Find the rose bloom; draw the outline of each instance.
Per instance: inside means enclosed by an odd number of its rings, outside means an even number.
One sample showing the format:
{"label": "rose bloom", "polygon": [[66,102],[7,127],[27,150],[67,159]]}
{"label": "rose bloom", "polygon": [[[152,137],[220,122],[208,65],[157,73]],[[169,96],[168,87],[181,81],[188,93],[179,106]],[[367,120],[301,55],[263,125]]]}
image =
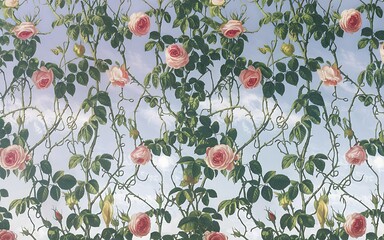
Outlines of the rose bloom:
{"label": "rose bloom", "polygon": [[380,54],[382,62],[384,62],[384,43],[381,43],[379,48],[380,52]]}
{"label": "rose bloom", "polygon": [[234,161],[237,160],[237,155],[236,157],[232,149],[232,148],[227,145],[223,144],[221,144],[215,146],[211,148],[210,147],[206,149],[206,154],[205,161],[210,168],[220,170],[225,170],[223,169],[232,170],[234,167]]}
{"label": "rose bloom", "polygon": [[21,170],[25,169],[26,163],[30,158],[22,147],[18,145],[12,145],[5,148],[0,148],[0,166],[4,169],[9,170],[13,170],[17,169]]}
{"label": "rose bloom", "polygon": [[245,88],[249,89],[254,88],[258,86],[262,78],[262,74],[260,68],[255,69],[252,65],[246,69],[241,71],[239,76],[240,80],[241,81]]}
{"label": "rose bloom", "polygon": [[131,216],[131,218],[130,223],[129,221],[128,227],[130,231],[133,235],[137,237],[141,237],[145,236],[150,232],[151,224],[149,216],[145,213],[137,213]]}
{"label": "rose bloom", "polygon": [[324,66],[320,69],[317,70],[317,72],[320,78],[324,85],[329,86],[336,86],[338,83],[342,81],[342,79],[341,74],[339,70],[336,66],[332,65],[333,66]]}
{"label": "rose bloom", "polygon": [[41,70],[36,70],[32,75],[32,80],[37,88],[39,89],[43,89],[47,88],[51,85],[54,78],[54,74],[52,70],[53,69],[48,69],[44,66],[43,66],[39,69]]}
{"label": "rose bloom", "polygon": [[229,21],[221,26],[220,29],[223,35],[228,38],[233,38],[237,37],[242,33],[246,30],[245,29],[242,25],[242,22],[238,20],[229,20]]}
{"label": "rose bloom", "polygon": [[125,65],[119,66],[121,67],[114,66],[109,70],[107,70],[107,74],[109,79],[113,86],[115,86],[124,87],[129,81],[129,77],[128,72],[125,68]]}
{"label": "rose bloom", "polygon": [[148,15],[142,12],[137,12],[139,13],[133,13],[130,17],[128,24],[128,27],[131,32],[135,35],[140,36],[146,35],[149,32],[150,28],[150,19]]}
{"label": "rose bloom", "polygon": [[5,0],[4,2],[4,6],[10,8],[15,8],[19,6],[19,0]]}
{"label": "rose bloom", "polygon": [[342,11],[341,15],[341,19],[339,20],[339,24],[341,28],[342,29],[346,32],[351,33],[357,32],[361,27],[362,23],[361,14],[360,12],[354,9],[348,9],[350,10],[346,10]]}
{"label": "rose bloom", "polygon": [[12,32],[15,34],[18,39],[25,40],[30,38],[37,34],[38,31],[35,26],[34,23],[30,22],[22,22],[21,24],[13,28]]}
{"label": "rose bloom", "polygon": [[211,4],[215,6],[220,6],[224,5],[225,1],[226,0],[211,0]]}
{"label": "rose bloom", "polygon": [[181,44],[172,44],[168,46],[165,52],[166,64],[170,67],[176,69],[178,69],[183,67],[188,64],[189,60],[189,57],[187,52],[183,47]]}
{"label": "rose bloom", "polygon": [[360,237],[364,235],[366,231],[366,218],[362,215],[358,213],[354,213],[348,216],[347,215],[346,221],[344,224],[344,229],[347,234],[351,237],[356,238]]}
{"label": "rose bloom", "polygon": [[204,233],[203,240],[228,240],[228,237],[222,233],[218,232],[211,232],[207,231]]}
{"label": "rose bloom", "polygon": [[150,151],[146,146],[142,145],[135,148],[134,150],[130,155],[132,162],[139,165],[144,165],[151,160],[152,156]]}
{"label": "rose bloom", "polygon": [[0,240],[16,240],[17,238],[16,234],[14,232],[7,230],[0,230]]}
{"label": "rose bloom", "polygon": [[364,162],[366,161],[367,157],[365,150],[362,146],[357,145],[352,147],[346,152],[345,157],[348,163],[352,165],[360,165]]}

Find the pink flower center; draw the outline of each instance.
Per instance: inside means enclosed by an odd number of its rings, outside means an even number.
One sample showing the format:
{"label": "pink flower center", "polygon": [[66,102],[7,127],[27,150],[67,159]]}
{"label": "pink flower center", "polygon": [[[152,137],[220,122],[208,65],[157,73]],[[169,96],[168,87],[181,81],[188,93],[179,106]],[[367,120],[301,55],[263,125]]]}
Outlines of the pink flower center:
{"label": "pink flower center", "polygon": [[143,29],[145,29],[147,25],[145,19],[140,19],[138,23],[138,28]]}
{"label": "pink flower center", "polygon": [[180,55],[180,51],[177,49],[171,49],[170,52],[169,51],[171,57],[178,57]]}
{"label": "pink flower center", "polygon": [[22,38],[29,38],[32,34],[32,32],[27,31],[24,31],[20,32],[19,36]]}
{"label": "pink flower center", "polygon": [[227,33],[228,36],[235,36],[241,31],[237,30],[228,30]]}
{"label": "pink flower center", "polygon": [[249,86],[254,86],[256,84],[257,80],[257,78],[250,78],[247,84]]}
{"label": "pink flower center", "polygon": [[41,81],[39,83],[40,86],[43,87],[47,86],[47,85],[49,82],[50,81],[49,78],[45,78],[41,79]]}
{"label": "pink flower center", "polygon": [[224,158],[225,157],[223,152],[219,151],[221,152],[215,152],[213,155],[213,163],[216,164],[221,164]]}
{"label": "pink flower center", "polygon": [[351,16],[348,22],[349,22],[350,25],[353,26],[357,25],[359,23],[358,18],[357,16]]}
{"label": "pink flower center", "polygon": [[16,160],[16,154],[13,152],[9,153],[6,157],[5,162],[9,165],[15,164],[14,163]]}

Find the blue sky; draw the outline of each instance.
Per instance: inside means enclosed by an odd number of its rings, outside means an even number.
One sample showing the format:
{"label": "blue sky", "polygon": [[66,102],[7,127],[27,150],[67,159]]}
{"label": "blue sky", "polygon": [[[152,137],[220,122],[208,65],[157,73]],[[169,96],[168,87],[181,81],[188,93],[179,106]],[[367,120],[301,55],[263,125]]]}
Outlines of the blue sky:
{"label": "blue sky", "polygon": [[[57,58],[50,50],[62,44],[65,34],[62,28],[56,28],[51,32],[50,23],[55,19],[44,4],[37,1],[31,3],[26,3],[17,11],[16,15],[21,18],[26,15],[32,15],[37,11],[29,6],[35,4],[40,7],[40,23],[37,27],[41,33],[40,38],[44,44],[38,45],[37,57],[42,60],[56,62]],[[346,33],[344,38],[337,38],[339,63],[352,79],[356,79],[359,72],[365,68],[369,60],[368,55],[362,50],[357,50],[357,42],[360,33],[350,34]],[[127,44],[126,58],[130,73],[141,83],[145,76],[154,66],[153,51],[144,52],[144,42],[148,41],[148,36],[134,37]],[[360,139],[372,138],[374,131],[374,120],[370,109],[357,102],[352,110],[354,131]],[[271,107],[273,103],[269,101],[263,100],[261,87],[250,90],[240,88],[241,101],[239,105],[243,105],[252,112],[256,124],[261,124],[263,117],[261,109],[267,106]],[[156,110],[142,105],[138,112],[138,128],[144,138],[157,138],[161,123]],[[273,29],[264,26],[258,33],[246,35],[250,38],[243,56],[254,61],[266,61],[265,56],[259,52],[258,48],[269,43],[273,36]],[[138,184],[133,189],[150,202],[154,203],[154,196],[159,190],[158,184],[160,177],[149,164],[140,168],[139,176],[143,178],[149,176],[146,184]],[[53,88],[39,91],[33,89],[33,105],[43,110],[46,121],[50,125],[55,122],[54,106],[52,102],[53,94]],[[240,12],[239,6],[244,3],[247,7],[247,20],[244,25],[249,32],[258,29],[258,22],[261,16],[257,9],[247,1],[231,1],[223,11],[223,15],[228,17],[232,12]],[[363,201],[369,203],[371,188],[366,187],[375,184],[367,165],[363,165],[356,170],[356,175],[365,175],[363,181],[348,189],[361,198]],[[289,175],[290,171],[280,170],[282,155],[278,153],[273,146],[260,153],[259,160],[263,163],[264,173],[268,170],[276,170],[280,173]],[[233,197],[233,192],[238,192],[241,186],[220,176],[213,181],[207,183],[207,187],[216,188],[220,200]],[[252,125],[251,121],[244,111],[236,111],[234,115],[234,125],[238,129],[239,145],[245,142],[250,137]],[[330,147],[329,139],[323,130],[323,122],[313,133],[316,139],[309,147],[308,155],[315,153],[328,151]],[[31,145],[38,140],[45,130],[41,120],[35,113],[31,112],[26,121],[26,125],[30,130],[30,136]],[[135,84],[129,84],[124,89],[124,95],[134,100],[133,102],[125,101],[124,106],[127,113],[127,117],[131,117],[138,98],[143,91]],[[154,162],[167,178],[178,160],[174,154],[169,157],[163,156],[152,158]],[[67,164],[70,154],[61,148],[55,148],[50,159],[56,170],[67,168]],[[266,216],[264,209],[269,208],[279,215],[280,209],[276,200],[271,203],[260,200],[254,207],[254,212],[258,219],[265,220]],[[297,87],[291,86],[286,86],[286,94],[282,97],[277,97],[285,115],[289,110],[297,92]],[[98,145],[96,154],[113,151],[116,147],[108,128],[104,128],[101,134],[105,140]],[[339,160],[341,177],[349,172],[349,166],[344,160],[344,153],[349,149],[349,142],[343,138],[340,128],[340,137]],[[10,177],[4,184],[18,185],[10,193],[11,198],[1,200],[1,204],[7,205],[7,201],[13,198],[21,197],[26,194],[24,183],[17,181],[15,177]],[[134,142],[125,135],[124,141],[125,147],[124,161],[127,176],[133,173],[135,166],[130,162],[129,154],[134,148]],[[108,45],[101,45],[99,52],[101,58],[110,58],[114,62],[122,63],[121,57]],[[48,199],[44,207],[44,213],[53,218],[52,208],[67,212],[64,201],[56,202]],[[337,87],[337,93],[342,98],[349,98],[357,91],[349,82],[344,82]],[[310,49],[309,56],[321,56],[326,60],[332,61],[332,56],[315,42]],[[241,225],[232,217],[220,223],[223,231],[229,236],[232,232],[233,225],[241,230]],[[332,95],[336,89],[332,87],[321,86],[320,90],[328,108],[333,99]],[[384,159],[379,156],[368,158],[382,178],[384,169]],[[76,112],[85,96],[86,88],[80,86],[81,93],[70,99]],[[124,192],[120,192],[116,197],[116,207],[120,210],[127,210],[128,206]],[[23,217],[15,219],[12,226],[16,232],[31,225]],[[149,8],[140,1],[133,0],[128,14],[138,11],[145,11]],[[149,210],[144,204],[136,199],[132,198],[132,206],[130,213]],[[330,205],[336,209],[341,209],[339,192],[334,192],[330,197]],[[107,89],[113,101],[118,101],[121,89],[111,86]],[[214,108],[220,109],[228,105],[228,99],[225,95],[223,102],[216,98],[212,99]],[[342,1],[340,10],[356,7],[361,1]],[[164,232],[172,233],[178,230],[174,228],[180,215],[175,215],[173,223],[165,226]],[[18,108],[21,100],[16,98],[15,102],[6,102],[6,112]],[[337,103],[340,107],[342,117],[346,115],[350,102],[343,102],[339,100]],[[288,124],[291,128],[301,118],[301,114],[292,114],[288,120]],[[362,207],[351,201],[346,212],[363,211]],[[263,141],[268,141],[277,133],[278,128],[271,132],[265,133],[259,138]],[[44,148],[40,148],[35,152],[34,159],[35,163],[44,158]],[[245,164],[255,151],[252,147],[248,147],[243,154]],[[78,127],[88,120],[89,114],[80,113],[77,122]],[[164,26],[164,34],[179,35],[179,31],[173,29],[169,26]],[[106,74],[102,74],[101,86],[104,90],[109,82]],[[314,72],[312,87],[318,86],[320,80]],[[223,117],[215,115],[214,119],[224,126]],[[216,79],[220,75],[219,69],[213,68],[213,75]],[[52,139],[57,142],[62,136],[62,132],[54,135]],[[172,188],[169,179],[165,183],[165,188],[167,192]],[[181,176],[180,170],[174,177],[176,183],[180,182]],[[255,231],[249,234],[251,239],[259,237],[259,233]],[[46,239],[46,232],[40,232],[37,239]],[[276,119],[281,113],[277,112],[272,114],[272,119]],[[167,125],[171,125],[174,120],[170,118],[166,118]],[[10,115],[6,120],[16,124]],[[80,172],[71,170],[72,175],[80,174]],[[213,207],[217,207],[218,201],[213,201]],[[74,57],[73,53],[68,53],[69,58]],[[333,1],[336,7],[340,1]],[[147,2],[155,4],[157,2],[152,0]],[[208,101],[201,106],[209,106]],[[75,43],[71,41],[70,50]],[[151,30],[156,30],[153,23]],[[7,75],[12,73],[7,68]],[[373,91],[367,86],[366,91]],[[249,221],[248,225],[253,226]]]}

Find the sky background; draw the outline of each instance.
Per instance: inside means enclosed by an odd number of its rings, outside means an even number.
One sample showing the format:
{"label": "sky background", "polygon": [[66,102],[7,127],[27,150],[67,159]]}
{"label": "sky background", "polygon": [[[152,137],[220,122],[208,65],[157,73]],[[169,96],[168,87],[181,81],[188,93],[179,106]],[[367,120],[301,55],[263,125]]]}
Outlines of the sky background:
{"label": "sky background", "polygon": [[[28,15],[33,15],[38,11],[31,5],[37,5],[40,9],[38,29],[42,44],[38,45],[36,57],[44,61],[57,62],[57,57],[50,50],[62,44],[65,34],[64,27],[52,29],[50,24],[55,18],[43,1],[24,2],[15,15],[22,19]],[[353,34],[345,33],[344,38],[337,38],[339,63],[352,79],[356,78],[369,62],[368,54],[362,50],[356,50],[360,32]],[[148,36],[135,37],[126,44],[127,50],[125,55],[129,71],[139,82],[143,82],[144,77],[155,65],[153,51],[144,52],[144,43],[148,41]],[[360,140],[374,137],[375,127],[372,110],[357,102],[352,110],[353,129]],[[139,131],[144,139],[156,138],[162,123],[156,110],[142,104],[137,113]],[[133,187],[133,191],[140,192],[141,197],[153,203],[159,188],[160,177],[149,164],[140,168],[138,177],[148,179],[144,184],[140,183]],[[265,56],[259,52],[258,48],[274,39],[273,29],[264,26],[257,34],[247,34],[249,41],[243,54],[248,59],[255,61],[266,61]],[[370,206],[371,191],[375,180],[367,165],[363,165],[355,170],[355,176],[365,176],[361,182],[353,184],[348,190]],[[261,109],[264,103],[262,89],[260,87],[250,90],[240,88],[241,104],[250,110],[257,124],[261,123],[263,115]],[[241,4],[247,7],[245,27],[250,33],[258,29],[258,22],[261,16],[255,5],[248,2],[236,0],[230,2],[223,11],[223,15],[229,18],[230,14],[234,12],[240,13]],[[39,91],[33,88],[33,105],[41,109],[48,124],[53,124],[55,120],[54,106],[52,100],[54,96],[53,88]],[[239,191],[241,183],[235,184],[219,174],[218,178],[207,183],[206,188],[214,188],[218,193],[219,199],[212,202],[212,207],[217,208],[217,204],[224,199],[233,198],[233,193]],[[0,199],[1,206],[7,206],[10,200],[25,196],[31,187],[11,174],[9,178],[0,182],[10,193],[10,197]],[[259,161],[263,163],[263,173],[272,170],[289,175],[289,170],[281,171],[281,160],[283,156],[271,146],[260,154]],[[308,148],[308,155],[329,151],[331,143],[326,132],[322,130],[324,121],[314,128],[315,139]],[[238,142],[240,146],[250,138],[252,124],[245,112],[235,111],[234,124],[238,131]],[[165,156],[153,157],[153,162],[168,180],[165,184],[165,193],[173,188],[168,179],[178,159],[173,153],[170,157]],[[41,118],[34,112],[29,112],[25,124],[30,131],[30,146],[38,141],[45,130]],[[125,97],[135,100],[133,102],[125,101],[123,105],[127,114],[127,118],[131,117],[142,89],[135,84],[128,84],[123,90]],[[54,171],[67,169],[69,154],[64,146],[53,150],[49,160],[54,167]],[[278,215],[282,213],[275,198],[271,204],[260,198],[253,210],[258,219],[266,221],[266,208],[270,209]],[[98,144],[95,155],[112,151],[117,148],[107,127],[100,133],[103,140]],[[135,167],[129,158],[129,154],[135,147],[134,142],[126,135],[123,140],[125,147],[124,163],[127,176],[134,174]],[[297,93],[297,87],[286,85],[286,92],[283,97],[277,96],[284,113],[288,112]],[[349,144],[340,131],[339,165],[340,175],[348,174],[350,167],[344,160],[344,154],[349,148]],[[57,202],[49,198],[44,205],[44,213],[54,221],[52,208],[68,214],[64,199]],[[123,59],[108,44],[100,45],[99,57],[108,58],[121,64]],[[355,87],[347,81],[336,87],[339,98],[350,98],[356,91]],[[241,229],[237,218],[231,217],[220,222],[221,231],[230,236],[234,227]],[[332,61],[332,56],[317,43],[313,43],[309,50],[309,57],[321,56],[326,61]],[[15,217],[11,224],[13,230],[19,234],[20,239],[24,239],[19,232],[24,228],[30,228],[31,224],[22,216]],[[115,210],[127,211],[129,205],[124,190],[115,195]],[[77,87],[78,94],[69,98],[76,112],[87,93],[87,87]],[[369,156],[369,161],[381,178],[383,184],[384,159],[378,155],[374,157]],[[175,226],[182,217],[176,211],[172,213],[172,224],[165,224],[164,233],[174,233],[178,231]],[[334,87],[321,86],[320,90],[328,108],[333,99]],[[335,191],[329,196],[331,208],[340,209],[344,206],[340,201],[340,192]],[[127,14],[148,10],[148,6],[137,0],[133,0]],[[131,213],[150,210],[140,201],[131,197]],[[5,112],[18,108],[22,105],[19,98],[13,101],[7,100]],[[341,10],[357,7],[361,1],[354,0],[341,2]],[[118,100],[121,88],[109,86],[108,90],[113,102]],[[365,210],[358,204],[352,200],[347,207],[346,213]],[[341,116],[347,116],[347,108],[350,102],[337,101]],[[224,97],[223,101],[212,99],[214,108],[221,109],[228,105],[228,99]],[[34,163],[38,163],[45,156],[44,148],[40,147],[34,154]],[[249,146],[243,154],[243,162],[248,162],[255,150]],[[166,25],[162,33],[179,36],[180,32]],[[79,129],[90,115],[81,113],[76,122]],[[288,124],[291,128],[301,117],[301,113],[290,116]],[[106,89],[108,82],[108,76],[102,72],[101,83],[102,89]],[[275,135],[276,131],[264,134],[261,139],[267,141]],[[212,119],[219,122],[221,127],[225,126],[223,117],[217,115]],[[46,232],[40,231],[36,237],[38,239],[47,239]],[[249,236],[251,240],[260,237],[258,231],[253,231]],[[320,80],[314,72],[312,86],[317,86]],[[182,180],[182,174],[173,174],[176,184]],[[81,171],[70,169],[69,173],[81,177]],[[219,68],[212,68],[213,76],[218,77],[220,73]],[[16,125],[15,116],[10,116],[5,119]],[[4,69],[6,76],[11,76],[11,67]],[[51,137],[57,140],[63,137],[60,132]],[[168,125],[172,125],[173,118],[164,118]],[[201,104],[203,108],[209,106],[208,102]],[[339,5],[340,1],[334,1],[334,7]],[[384,234],[384,230],[381,226],[379,234]],[[148,0],[152,4],[156,4],[156,0]],[[329,1],[318,1],[321,5]],[[363,19],[363,28],[367,21]],[[153,23],[151,30],[156,30]],[[110,0],[111,6],[116,2]],[[74,47],[72,41],[69,48]],[[276,118],[279,114],[275,114],[272,118]],[[319,227],[317,220],[315,227]],[[149,236],[141,238],[147,240]]]}

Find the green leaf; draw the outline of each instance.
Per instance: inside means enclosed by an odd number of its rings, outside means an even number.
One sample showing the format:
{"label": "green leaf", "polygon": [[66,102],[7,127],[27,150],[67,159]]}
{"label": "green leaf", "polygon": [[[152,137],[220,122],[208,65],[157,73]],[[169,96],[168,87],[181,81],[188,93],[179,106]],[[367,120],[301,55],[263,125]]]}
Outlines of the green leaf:
{"label": "green leaf", "polygon": [[279,23],[276,27],[274,31],[275,35],[279,37],[280,39],[284,40],[286,37],[288,33],[288,25],[283,23]]}
{"label": "green leaf", "polygon": [[62,82],[59,82],[59,84],[58,82],[54,88],[55,96],[58,98],[62,98],[65,94],[67,90],[66,88],[66,84]]}
{"label": "green leaf", "polygon": [[54,185],[53,185],[50,190],[50,195],[52,198],[53,199],[57,201],[59,201],[59,200],[61,196],[60,194],[61,194],[60,188],[58,186]]}
{"label": "green leaf", "polygon": [[299,74],[303,79],[308,81],[312,81],[312,72],[307,68],[303,66],[300,66],[299,70]]}
{"label": "green leaf", "polygon": [[149,51],[155,46],[156,42],[154,41],[150,41],[146,43],[145,46],[145,51]]}
{"label": "green leaf", "polygon": [[43,173],[47,174],[51,174],[52,172],[52,168],[50,162],[48,160],[44,160],[40,162],[40,166]]}
{"label": "green leaf", "polygon": [[368,38],[363,38],[359,40],[358,45],[358,49],[361,49],[366,47],[369,42],[370,39]]}
{"label": "green leaf", "polygon": [[299,65],[298,60],[296,58],[292,58],[288,63],[288,68],[292,71],[296,71],[298,69]]}
{"label": "green leaf", "polygon": [[312,103],[320,106],[324,106],[325,104],[323,98],[320,93],[321,92],[316,91],[312,91],[308,93],[309,99]]}
{"label": "green leaf", "polygon": [[298,79],[298,75],[297,73],[292,71],[288,71],[286,74],[285,78],[286,78],[287,83],[292,84],[290,85],[296,86],[298,82],[299,78]]}
{"label": "green leaf", "polygon": [[252,162],[251,160],[249,164],[250,166],[251,172],[255,174],[261,175],[262,173],[262,167],[260,163],[261,162],[259,162],[256,160],[252,160]]}
{"label": "green leaf", "polygon": [[276,190],[282,190],[286,188],[290,183],[290,181],[288,177],[284,175],[280,174],[276,174],[278,175],[274,175],[268,182],[272,188]]}
{"label": "green leaf", "polygon": [[83,72],[78,72],[76,76],[76,79],[79,84],[86,86],[88,84],[89,78],[87,73]]}
{"label": "green leaf", "polygon": [[93,179],[92,179],[86,183],[85,187],[87,192],[93,194],[97,194],[99,190],[99,185],[97,181]]}
{"label": "green leaf", "polygon": [[281,72],[285,72],[286,70],[286,64],[281,62],[277,62],[276,65],[277,69]]}
{"label": "green leaf", "polygon": [[68,63],[68,65],[67,66],[70,72],[75,73],[77,72],[77,65],[73,63]]}
{"label": "green leaf", "polygon": [[311,194],[313,192],[313,188],[314,188],[313,184],[310,180],[306,179],[308,180],[305,180],[301,183],[299,184],[299,188],[302,193],[307,194]]}
{"label": "green leaf", "polygon": [[98,100],[102,105],[107,106],[111,106],[111,100],[107,92],[101,91],[99,92],[98,92],[97,96]]}
{"label": "green leaf", "polygon": [[92,66],[90,66],[89,71],[89,75],[94,79],[97,81],[100,81],[101,77],[100,75],[100,71],[96,68]]}
{"label": "green leaf", "polygon": [[48,197],[49,191],[47,186],[42,186],[38,189],[37,193],[36,198],[37,196],[38,201],[42,203],[46,201]]}
{"label": "green leaf", "polygon": [[75,168],[84,158],[84,156],[79,154],[78,154],[71,156],[69,162],[69,169]]}
{"label": "green leaf", "polygon": [[80,61],[78,65],[79,69],[84,72],[86,72],[88,69],[88,65],[89,67],[87,59],[84,59]]}
{"label": "green leaf", "polygon": [[100,225],[100,219],[97,215],[93,214],[86,214],[83,218],[85,224],[93,227],[99,227]]}
{"label": "green leaf", "polygon": [[275,91],[275,86],[273,82],[265,82],[262,88],[264,96],[264,97],[268,98],[272,97]]}
{"label": "green leaf", "polygon": [[66,190],[68,190],[72,188],[76,185],[77,182],[75,177],[71,175],[67,174],[64,175],[58,179],[57,183],[61,189]]}
{"label": "green leaf", "polygon": [[268,186],[263,186],[261,193],[262,197],[266,200],[270,202],[272,199],[273,198],[273,194],[272,189]]}
{"label": "green leaf", "polygon": [[282,164],[282,168],[285,169],[287,168],[298,159],[298,156],[294,154],[287,154],[289,155],[285,155],[283,158]]}

